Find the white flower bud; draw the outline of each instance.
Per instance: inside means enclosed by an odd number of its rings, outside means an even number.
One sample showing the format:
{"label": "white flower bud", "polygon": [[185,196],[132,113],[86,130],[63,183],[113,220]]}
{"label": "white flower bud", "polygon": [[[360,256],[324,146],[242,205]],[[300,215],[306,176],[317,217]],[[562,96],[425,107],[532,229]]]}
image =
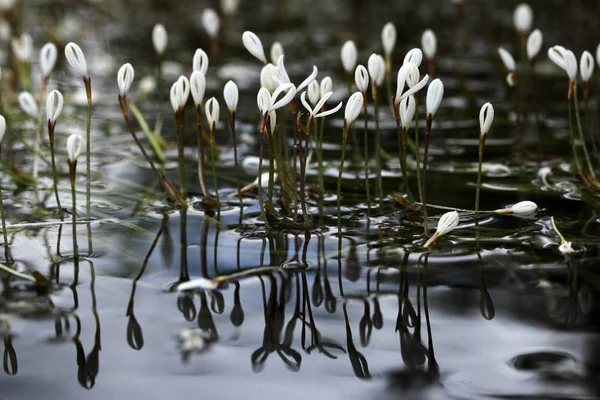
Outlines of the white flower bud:
{"label": "white flower bud", "polygon": [[198,278],[179,284],[176,289],[181,292],[183,291],[200,290],[214,290],[218,288],[218,283],[208,279],[204,278]]}
{"label": "white flower bud", "polygon": [[358,54],[357,53],[357,49],[355,44],[352,40],[348,40],[342,45],[341,50],[341,59],[343,67],[346,73],[351,73],[354,69],[356,65],[357,61]]}
{"label": "white flower bud", "polygon": [[190,77],[190,89],[195,105],[197,106],[202,104],[205,93],[206,85],[206,81],[205,76],[202,72],[198,71],[194,71]]}
{"label": "white flower bud", "polygon": [[234,15],[237,11],[239,7],[239,0],[221,0],[220,3],[220,7],[223,14],[228,16],[230,15]]}
{"label": "white flower bud", "polygon": [[385,75],[385,61],[381,55],[377,54],[372,54],[368,60],[368,69],[371,80],[373,82],[378,86],[382,85]]}
{"label": "white flower bud", "polygon": [[266,88],[270,92],[272,92],[282,83],[280,78],[279,71],[273,64],[269,63],[263,67],[261,71],[260,76],[261,87]]}
{"label": "white flower bud", "polygon": [[575,56],[572,51],[568,50],[561,46],[552,46],[548,51],[548,55],[551,60],[558,66],[566,72],[569,77],[571,83],[576,79],[577,71],[577,61]]}
{"label": "white flower bud", "polygon": [[230,112],[232,113],[236,111],[239,97],[239,91],[237,85],[231,80],[226,83],[224,87],[224,96],[225,102]]}
{"label": "white flower bud", "polygon": [[437,50],[437,39],[434,32],[430,29],[428,29],[423,32],[421,40],[423,54],[429,59],[433,59],[435,57]]}
{"label": "white flower bud", "polygon": [[60,115],[63,108],[63,97],[61,93],[57,90],[53,90],[47,97],[46,102],[46,115],[48,120],[53,124],[55,124],[57,120]]}
{"label": "white flower bud", "polygon": [[356,67],[355,74],[355,83],[357,87],[357,88],[361,93],[365,93],[368,89],[369,85],[369,75],[367,70],[363,65],[359,65]]}
{"label": "white flower bud", "polygon": [[266,64],[267,62],[262,44],[260,40],[257,35],[250,31],[245,31],[242,36],[243,43],[245,47],[251,54],[262,62]]}
{"label": "white flower bud", "polygon": [[381,37],[384,50],[384,54],[389,55],[393,52],[394,46],[395,48],[397,34],[396,29],[393,23],[389,22],[383,26]]}
{"label": "white flower bud", "polygon": [[436,231],[432,237],[425,243],[424,247],[427,248],[433,243],[440,237],[448,233],[453,230],[458,226],[459,220],[459,214],[455,211],[451,211],[443,214],[438,223]]}
{"label": "white flower bud", "polygon": [[68,158],[70,162],[75,162],[82,152],[83,144],[83,138],[77,134],[73,134],[68,137],[67,143],[67,150]]}
{"label": "white flower bud", "polygon": [[279,58],[280,57],[284,55],[284,49],[281,43],[277,41],[272,44],[270,51],[270,57],[273,64],[275,64],[278,62]]}
{"label": "white flower bud", "polygon": [[205,107],[205,112],[209,128],[211,132],[215,129],[219,119],[220,113],[220,107],[218,101],[213,97],[206,102]]}
{"label": "white flower bud", "polygon": [[577,62],[577,60],[574,54],[571,50],[567,50],[565,54],[565,59],[566,71],[569,77],[570,81],[570,82],[574,82],[576,80],[578,67]]}
{"label": "white flower bud", "polygon": [[423,54],[421,50],[417,48],[414,48],[409,51],[406,55],[404,59],[403,64],[413,63],[414,64],[418,67],[421,65]]}
{"label": "white flower bud", "polygon": [[121,97],[122,96],[126,96],[130,89],[134,79],[134,69],[130,63],[125,63],[119,70],[117,76],[117,81]]}
{"label": "white flower bud", "polygon": [[180,76],[176,82],[172,85],[170,93],[170,99],[173,110],[176,112],[184,107],[188,99],[190,91],[190,85],[188,79],[184,76]]}
{"label": "white flower bud", "polygon": [[257,104],[260,111],[263,115],[268,113],[269,112],[271,97],[269,90],[264,87],[261,87],[257,95]]}
{"label": "white flower bud", "polygon": [[6,130],[6,122],[5,118],[1,115],[0,116],[0,143],[1,143],[5,134]]}
{"label": "white flower bud", "polygon": [[314,106],[318,103],[321,97],[319,83],[315,80],[308,85],[308,86],[307,90],[310,103]]}
{"label": "white flower bud", "polygon": [[31,37],[28,33],[24,33],[18,38],[12,38],[11,43],[12,50],[16,58],[20,61],[25,62],[29,62],[32,60],[33,52],[33,42]]}
{"label": "white flower bud", "polygon": [[543,42],[543,35],[539,29],[536,29],[529,34],[526,46],[527,54],[528,59],[531,61],[538,55],[540,50]]}
{"label": "white flower bud", "polygon": [[333,81],[331,77],[327,76],[321,80],[320,85],[320,94],[322,95],[325,93],[332,92],[333,90]]}
{"label": "white flower bud", "polygon": [[563,241],[559,247],[559,251],[563,254],[569,254],[574,252],[573,248],[572,247],[572,242],[568,241]]}
{"label": "white flower bud", "polygon": [[209,60],[207,54],[202,49],[198,48],[195,52],[193,58],[193,71],[198,71],[202,72],[202,74],[206,76],[207,71],[209,63]]}
{"label": "white flower bud", "polygon": [[415,114],[416,106],[415,100],[413,95],[402,100],[399,105],[399,113],[401,124],[404,129],[407,129],[410,123],[413,119]]}
{"label": "white flower bud", "polygon": [[74,72],[82,78],[88,78],[87,65],[85,57],[81,49],[78,45],[73,42],[71,42],[66,45],[65,50],[65,55]]}
{"label": "white flower bud", "polygon": [[500,47],[499,49],[498,47],[498,52],[505,67],[508,71],[513,72],[516,70],[516,64],[514,59],[510,53],[506,50],[504,48]]}
{"label": "white flower bud", "polygon": [[584,51],[581,57],[580,62],[580,72],[583,82],[588,82],[593,74],[594,66],[594,60],[592,55],[589,51]]}
{"label": "white flower bud", "polygon": [[43,77],[49,76],[53,69],[55,65],[57,58],[57,50],[56,46],[52,43],[46,43],[40,51],[40,67]]}
{"label": "white flower bud", "polygon": [[220,20],[218,14],[212,8],[206,8],[201,15],[201,23],[203,27],[211,38],[216,38],[218,34],[220,26]]}
{"label": "white flower bud", "polygon": [[138,90],[141,96],[146,96],[151,93],[156,89],[156,79],[152,76],[148,75],[140,79],[138,86]]}
{"label": "white flower bud", "polygon": [[33,118],[37,118],[38,108],[37,102],[32,94],[28,92],[20,92],[18,96],[18,101],[19,105],[24,112],[29,116]]}
{"label": "white flower bud", "polygon": [[363,94],[360,92],[356,92],[352,94],[346,104],[345,111],[345,122],[348,127],[357,119],[361,112],[363,107]]}
{"label": "white flower bud", "polygon": [[517,203],[510,207],[495,210],[492,212],[499,214],[507,214],[524,215],[531,214],[537,211],[537,204],[531,201],[522,201]]}
{"label": "white flower bud", "polygon": [[426,102],[426,106],[427,116],[433,117],[437,111],[443,97],[444,89],[443,82],[439,79],[434,79],[430,84],[427,93]]}
{"label": "white flower bud", "polygon": [[480,127],[480,135],[483,136],[487,134],[493,122],[494,118],[494,109],[491,103],[487,102],[482,107],[480,111],[479,117]]}
{"label": "white flower bud", "polygon": [[168,37],[167,32],[165,28],[162,24],[157,24],[153,27],[152,34],[152,42],[155,50],[158,55],[161,56],[163,55],[166,49],[168,42]]}
{"label": "white flower bud", "polygon": [[513,16],[513,22],[516,29],[519,33],[523,34],[527,34],[531,29],[532,24],[533,20],[533,12],[530,6],[526,3],[522,3],[515,8]]}

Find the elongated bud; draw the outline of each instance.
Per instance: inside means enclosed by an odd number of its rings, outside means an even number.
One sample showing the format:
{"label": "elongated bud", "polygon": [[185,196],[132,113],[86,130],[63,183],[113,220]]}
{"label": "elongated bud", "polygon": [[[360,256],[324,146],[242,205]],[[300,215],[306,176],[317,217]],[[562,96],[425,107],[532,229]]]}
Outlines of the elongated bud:
{"label": "elongated bud", "polygon": [[6,130],[6,122],[5,118],[1,115],[0,116],[0,143],[1,143],[4,137]]}
{"label": "elongated bud", "polygon": [[414,48],[409,51],[406,55],[404,59],[403,64],[413,63],[414,64],[418,67],[420,66],[422,62],[423,54],[421,50],[417,48]]}
{"label": "elongated bud", "polygon": [[38,108],[37,102],[32,94],[28,92],[20,92],[18,96],[18,101],[19,105],[24,112],[29,116],[33,118],[37,118]]}
{"label": "elongated bud", "polygon": [[213,97],[207,101],[205,107],[205,111],[208,124],[211,132],[215,129],[219,119],[220,111],[220,107],[218,101]]}
{"label": "elongated bud", "polygon": [[345,111],[345,122],[348,127],[356,120],[362,111],[364,102],[363,95],[361,92],[356,92],[352,94],[346,104]]}
{"label": "elongated bud", "polygon": [[242,40],[245,47],[251,54],[265,64],[267,64],[267,61],[264,52],[263,46],[261,41],[256,34],[250,31],[245,31],[242,36]]}
{"label": "elongated bud", "polygon": [[413,119],[415,114],[416,107],[416,103],[414,98],[415,97],[411,96],[404,99],[400,102],[399,109],[399,114],[402,126],[406,130]]}
{"label": "elongated bud", "polygon": [[513,206],[502,209],[494,210],[494,213],[501,214],[508,214],[523,215],[532,214],[537,211],[537,204],[531,201],[522,201],[513,205]]}
{"label": "elongated bud", "polygon": [[186,103],[189,96],[190,90],[190,85],[188,79],[184,76],[180,76],[176,82],[172,85],[170,93],[170,99],[173,110],[176,112],[181,109],[183,109]]}
{"label": "elongated bud", "polygon": [[422,50],[424,54],[427,59],[434,59],[437,51],[437,39],[435,33],[430,29],[428,29],[423,32],[421,40]]}
{"label": "elongated bud", "polygon": [[195,105],[197,106],[202,104],[205,93],[206,84],[206,80],[204,74],[199,71],[194,71],[190,77],[190,89]]}
{"label": "elongated bud", "polygon": [[54,90],[48,94],[46,102],[46,114],[47,118],[53,126],[56,122],[62,111],[63,107],[63,96],[58,90]]}
{"label": "elongated bud", "polygon": [[270,51],[270,55],[271,61],[274,65],[278,62],[279,58],[280,57],[284,55],[284,49],[281,43],[277,41],[272,44]]}
{"label": "elongated bud", "polygon": [[67,150],[68,158],[71,163],[75,162],[81,154],[83,146],[83,139],[80,135],[76,134],[71,134],[67,141]]}
{"label": "elongated bud", "polygon": [[540,51],[542,46],[543,41],[543,37],[542,32],[538,29],[536,29],[529,34],[526,46],[528,60],[532,61],[536,58]]}
{"label": "elongated bud", "polygon": [[266,88],[269,92],[273,92],[282,82],[280,77],[278,68],[277,68],[273,64],[269,63],[263,67],[261,71],[260,76],[261,87]]}
{"label": "elongated bud", "polygon": [[201,16],[201,23],[203,27],[211,38],[216,38],[218,34],[220,26],[220,19],[216,11],[210,8],[206,8],[203,12]]}
{"label": "elongated bud", "polygon": [[321,80],[320,85],[320,92],[321,96],[326,93],[334,91],[333,90],[333,81],[331,77],[330,76],[326,76]]}
{"label": "elongated bud", "polygon": [[71,42],[66,45],[65,50],[65,55],[70,65],[74,71],[79,76],[84,79],[88,78],[87,65],[85,57],[81,49],[78,45],[73,42]]}
{"label": "elongated bud", "polygon": [[566,72],[569,78],[570,82],[574,82],[576,78],[577,72],[577,61],[575,56],[572,51],[568,50],[561,46],[552,46],[548,51],[548,55],[551,60],[558,66]]}
{"label": "elongated bud", "polygon": [[577,60],[574,54],[571,50],[567,50],[565,54],[565,62],[567,75],[569,76],[570,82],[575,82],[577,75],[577,68],[578,70]]}
{"label": "elongated bud", "polygon": [[357,53],[357,49],[355,44],[352,40],[348,40],[342,45],[341,50],[341,59],[343,67],[346,73],[351,73],[354,69],[356,65],[357,61],[358,54]]}
{"label": "elongated bud", "polygon": [[11,47],[14,55],[19,61],[26,62],[31,62],[33,55],[33,41],[31,37],[28,33],[24,33],[18,38],[13,38],[11,41]]}
{"label": "elongated bud", "polygon": [[313,81],[309,84],[307,89],[308,95],[309,100],[313,107],[318,103],[321,97],[320,88],[319,82],[318,84],[317,80]]}
{"label": "elongated bud", "polygon": [[193,58],[193,71],[199,71],[206,76],[207,71],[209,63],[209,60],[207,54],[202,49],[198,48],[195,52]]}
{"label": "elongated bud", "polygon": [[52,71],[55,65],[57,58],[57,50],[56,46],[52,43],[46,43],[40,51],[40,68],[42,73],[42,77],[48,77]]}
{"label": "elongated bud", "polygon": [[220,7],[223,14],[227,16],[234,15],[237,11],[239,7],[239,0],[221,0],[220,3]]}
{"label": "elongated bud", "polygon": [[480,135],[483,136],[487,135],[492,124],[494,119],[494,109],[491,103],[487,102],[482,107],[480,111],[479,117],[480,127]]}
{"label": "elongated bud", "polygon": [[459,220],[459,215],[456,211],[453,211],[443,214],[438,223],[437,229],[433,236],[425,243],[424,247],[427,248],[432,244],[440,237],[448,233],[453,230],[458,226]]}
{"label": "elongated bud", "polygon": [[426,105],[427,115],[433,117],[437,111],[443,97],[444,89],[443,82],[439,79],[434,79],[430,84],[427,92]]}
{"label": "elongated bud", "polygon": [[271,97],[271,95],[267,89],[263,87],[261,87],[257,95],[257,104],[260,111],[262,115],[266,114],[269,112]]}
{"label": "elongated bud", "polygon": [[234,82],[230,80],[226,84],[224,88],[224,96],[225,102],[230,112],[233,113],[236,111],[239,97],[239,91],[237,86]]}
{"label": "elongated bud", "polygon": [[355,83],[357,87],[358,90],[362,93],[366,93],[368,89],[369,85],[369,74],[366,68],[362,65],[358,65],[355,71]]}
{"label": "elongated bud", "polygon": [[499,49],[498,47],[498,52],[505,67],[508,71],[513,72],[516,70],[516,64],[514,59],[510,53],[506,50],[504,48],[500,47]]}
{"label": "elongated bud", "polygon": [[532,24],[533,20],[533,12],[530,6],[526,3],[522,3],[515,8],[513,16],[513,21],[515,28],[519,33],[523,34],[527,34],[531,29]]}
{"label": "elongated bud", "polygon": [[117,81],[121,97],[125,97],[130,89],[134,79],[134,69],[130,63],[125,63],[127,64],[122,65],[118,72],[117,77]]}
{"label": "elongated bud", "polygon": [[395,48],[397,34],[396,29],[393,23],[389,22],[383,26],[381,37],[384,50],[384,54],[389,55],[393,52],[394,46]]}
{"label": "elongated bud", "polygon": [[593,74],[594,66],[594,61],[593,57],[590,52],[584,51],[581,57],[580,62],[580,72],[583,82],[588,82]]}
{"label": "elongated bud", "polygon": [[381,55],[377,54],[372,54],[368,60],[368,69],[371,80],[374,83],[378,86],[382,86],[381,85],[385,76],[385,61]]}
{"label": "elongated bud", "polygon": [[152,40],[153,46],[156,52],[159,56],[163,55],[167,47],[168,41],[168,36],[167,32],[165,28],[162,24],[157,24],[153,26],[152,35]]}

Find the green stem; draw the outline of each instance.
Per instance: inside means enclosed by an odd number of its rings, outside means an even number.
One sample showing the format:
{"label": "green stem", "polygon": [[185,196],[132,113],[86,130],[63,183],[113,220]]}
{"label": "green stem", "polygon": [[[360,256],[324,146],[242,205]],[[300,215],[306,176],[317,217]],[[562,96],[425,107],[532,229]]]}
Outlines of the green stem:
{"label": "green stem", "polygon": [[89,77],[83,79],[86,86],[87,100],[87,112],[86,135],[86,215],[88,223],[87,225],[88,245],[88,250],[89,254],[93,254],[91,229],[89,222],[91,219],[91,127],[92,105],[92,101],[91,80]]}
{"label": "green stem", "polygon": [[[266,213],[263,197],[262,174],[262,170],[264,147],[264,130],[261,130],[259,140],[260,146],[259,155],[258,178],[258,183],[259,205],[262,217],[264,221],[266,228],[269,228],[269,223],[267,218]],[[266,116],[262,117],[266,119]]]}
{"label": "green stem", "polygon": [[[575,142],[573,133],[572,112],[572,108],[570,99],[568,99],[568,108],[569,130],[569,138],[578,174],[583,176],[583,174]],[[582,178],[586,178],[582,176]]]}
{"label": "green stem", "polygon": [[415,101],[415,146],[416,168],[417,179],[419,198],[420,202],[423,203],[423,194],[421,182],[420,161],[420,157],[419,134],[419,98],[418,93],[414,95]]}
{"label": "green stem", "polygon": [[339,171],[338,177],[337,194],[337,211],[338,227],[338,231],[341,238],[341,189],[342,179],[344,164],[346,149],[347,136],[349,127],[345,125],[344,128],[342,149],[340,166]]}
{"label": "green stem", "polygon": [[423,180],[422,184],[423,196],[423,200],[424,228],[424,232],[426,236],[428,233],[428,224],[427,201],[427,171],[428,157],[428,153],[430,138],[432,120],[433,116],[429,115],[427,118],[424,156],[423,163]]}
{"label": "green stem", "polygon": [[[185,167],[185,163],[184,146],[183,140],[184,130],[184,123],[185,119],[184,116],[183,111],[181,108],[176,112],[175,119],[176,117],[177,135],[178,161],[180,192],[181,196],[185,198],[186,196]],[[211,150],[212,153],[212,147]]]}
{"label": "green stem", "polygon": [[2,229],[4,245],[5,259],[5,263],[10,266],[12,263],[10,256],[10,252],[8,239],[5,218],[2,189],[2,183],[3,177],[0,180],[0,216],[2,225]]}
{"label": "green stem", "polygon": [[220,207],[220,200],[218,188],[218,182],[216,170],[217,157],[216,153],[215,132],[215,126],[213,125],[210,129],[210,143],[211,159],[211,163],[213,178],[213,183],[215,194],[216,200],[219,207]]}
{"label": "green stem", "polygon": [[273,132],[271,132],[270,123],[267,123],[267,142],[269,154],[269,177],[268,188],[267,203],[271,208],[273,205],[273,201],[274,179],[274,169],[275,165],[274,158],[275,150],[276,152],[273,136]]}
{"label": "green stem", "polygon": [[53,187],[56,201],[59,212],[60,220],[63,221],[64,219],[64,215],[59,196],[58,191],[58,180],[56,167],[55,160],[55,152],[54,141],[50,141],[51,162],[53,181]]}
{"label": "green stem", "polygon": [[241,209],[243,206],[242,197],[240,184],[239,173],[238,154],[237,145],[237,141],[235,125],[235,110],[230,115],[230,127],[232,135],[232,141],[234,153],[234,163],[236,183],[237,190],[239,199],[240,207]]}
{"label": "green stem", "polygon": [[363,94],[364,104],[363,108],[364,114],[364,159],[365,187],[366,195],[367,199],[368,209],[370,209],[371,197],[370,193],[369,174],[369,152],[368,147],[369,149],[368,142],[369,138],[368,137],[368,128],[367,107],[366,94]]}
{"label": "green stem", "polygon": [[143,116],[140,111],[137,107],[132,101],[128,103],[129,108],[137,121],[140,127],[146,136],[153,150],[154,154],[161,164],[164,164],[166,160],[164,153],[161,146],[161,139],[158,133],[152,131],[149,127]]}
{"label": "green stem", "polygon": [[198,168],[198,172],[199,182],[203,195],[206,200],[211,199],[211,195],[208,189],[206,184],[205,161],[204,141],[202,127],[202,122],[201,111],[202,105],[198,104],[196,107],[196,126],[197,136]]}
{"label": "green stem", "polygon": [[551,216],[551,223],[554,230],[559,237],[561,241],[561,243],[564,243],[566,241],[562,234],[561,233],[558,229],[555,222],[554,217],[555,216]]}
{"label": "green stem", "polygon": [[74,177],[75,173],[75,165],[72,166],[71,181],[72,207],[72,228],[73,246],[73,250],[74,258],[77,259],[79,258],[78,246],[77,242],[76,223],[77,216],[76,205],[76,198],[75,181]]}
{"label": "green stem", "polygon": [[483,148],[485,140],[485,134],[480,136],[479,148],[479,152],[478,171],[476,188],[475,209],[475,218],[476,236],[476,240],[479,244],[479,211],[480,195],[482,175],[482,168]]}
{"label": "green stem", "polygon": [[318,182],[320,194],[319,201],[319,218],[322,218],[323,210],[323,205],[325,192],[323,170],[323,133],[325,122],[325,117],[321,121],[317,135],[317,149],[318,171]]}
{"label": "green stem", "polygon": [[[378,97],[374,99],[375,125],[376,125],[375,140],[375,145],[376,149],[375,152],[376,162],[377,182],[378,196],[380,201],[383,201],[382,171],[381,164],[381,154],[380,141],[379,118],[379,99]],[[365,146],[367,145],[365,142]]]}
{"label": "green stem", "polygon": [[583,148],[584,154],[589,171],[595,182],[593,183],[597,184],[596,175],[590,159],[583,134],[583,131],[580,118],[578,100],[577,88],[577,84],[575,81],[574,86],[573,95],[575,110],[576,119],[579,136],[579,140],[580,140]]}

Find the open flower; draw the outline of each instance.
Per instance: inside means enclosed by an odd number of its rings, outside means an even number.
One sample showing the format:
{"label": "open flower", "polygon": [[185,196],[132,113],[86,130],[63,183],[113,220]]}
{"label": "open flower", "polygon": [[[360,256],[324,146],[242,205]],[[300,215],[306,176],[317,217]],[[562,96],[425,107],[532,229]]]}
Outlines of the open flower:
{"label": "open flower", "polygon": [[[396,96],[395,101],[399,104],[403,99],[413,95],[420,91],[427,83],[429,78],[427,74],[419,81],[418,80],[420,76],[418,66],[412,62],[408,62],[400,68],[398,75]],[[407,91],[403,93],[403,91],[405,84],[410,88]]]}
{"label": "open flower", "polygon": [[443,214],[438,223],[436,231],[432,237],[425,243],[424,247],[427,248],[432,244],[440,237],[455,229],[458,225],[459,221],[459,214],[455,211],[451,211]]}
{"label": "open flower", "polygon": [[318,102],[314,108],[314,109],[310,107],[306,100],[306,92],[301,93],[301,101],[304,106],[310,114],[309,119],[313,119],[318,118],[325,117],[335,113],[342,107],[342,101],[335,107],[329,110],[321,111],[326,102],[333,94],[332,92],[325,93]]}
{"label": "open flower", "polygon": [[[281,84],[271,95],[266,88],[261,88],[257,96],[257,102],[259,109],[263,115],[267,114],[289,104],[296,94],[296,89],[293,84],[289,83]],[[277,99],[283,92],[287,92],[281,99],[277,100]]]}
{"label": "open flower", "polygon": [[[282,55],[278,60],[277,68],[279,73],[279,77],[281,78],[281,84],[291,83],[291,82],[284,65],[284,56]],[[313,66],[313,70],[311,74],[303,81],[296,88],[296,92],[300,91],[307,87],[309,83],[315,79],[318,73],[318,70],[316,66]]]}

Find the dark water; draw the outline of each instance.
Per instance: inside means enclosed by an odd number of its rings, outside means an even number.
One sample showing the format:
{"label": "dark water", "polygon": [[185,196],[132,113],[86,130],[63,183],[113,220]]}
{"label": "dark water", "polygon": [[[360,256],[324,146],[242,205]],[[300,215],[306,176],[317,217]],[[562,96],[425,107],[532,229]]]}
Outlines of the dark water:
{"label": "dark water", "polygon": [[[15,92],[22,89],[5,71],[4,113],[9,123],[3,156],[9,151],[17,170],[4,167],[3,196],[10,224],[47,222],[51,224],[10,230],[11,253],[21,273],[38,271],[53,283],[44,289],[4,274],[0,302],[0,335],[4,343],[0,398],[155,398],[197,396],[208,398],[309,398],[597,398],[600,345],[598,331],[600,276],[598,272],[598,197],[583,190],[571,171],[566,101],[567,77],[546,59],[547,46],[560,43],[579,53],[596,48],[598,4],[582,1],[533,1],[534,25],[543,31],[545,43],[537,66],[537,108],[524,67],[522,88],[524,121],[522,157],[515,157],[515,107],[496,50],[501,45],[517,54],[512,23],[513,2],[467,0],[458,12],[448,0],[418,2],[244,2],[237,16],[222,21],[219,55],[211,56],[206,99],[214,95],[221,101],[224,81],[234,78],[241,91],[237,122],[242,186],[257,177],[258,114],[255,102],[260,64],[241,46],[241,33],[248,28],[260,35],[267,53],[274,39],[285,45],[287,70],[297,83],[317,64],[320,78],[333,76],[335,102],[347,99],[338,50],[346,39],[357,40],[360,64],[380,48],[380,29],[390,19],[399,30],[393,65],[396,72],[407,50],[418,46],[423,29],[434,28],[438,38],[437,74],[446,88],[431,140],[428,186],[430,204],[473,209],[476,182],[479,108],[487,100],[493,102],[497,116],[486,143],[481,210],[493,210],[524,200],[536,201],[540,209],[533,217],[521,218],[483,214],[479,247],[471,214],[463,213],[460,227],[440,240],[431,252],[424,252],[422,220],[391,199],[367,202],[358,146],[351,139],[343,184],[343,237],[339,242],[336,212],[336,187],[341,145],[341,111],[325,128],[325,196],[320,205],[315,166],[309,167],[309,210],[317,227],[307,231],[291,228],[264,229],[256,196],[245,197],[242,211],[235,195],[233,153],[223,103],[217,137],[220,153],[217,174],[224,206],[219,213],[202,207],[196,169],[195,136],[191,108],[187,117],[187,175],[190,209],[178,211],[165,198],[126,129],[117,104],[116,70],[124,61],[134,64],[137,81],[156,72],[150,33],[154,23],[163,22],[170,33],[164,85],[148,96],[131,96],[152,126],[160,112],[164,115],[163,137],[174,144],[174,125],[167,94],[170,85],[180,73],[190,73],[194,48],[210,46],[199,20],[206,3],[182,1],[172,5],[156,1],[94,2],[76,7],[59,2],[22,2],[9,17],[16,32],[30,31],[36,49],[52,37],[59,47],[59,63],[49,85],[65,93],[65,110],[57,127],[62,206],[72,210],[64,145],[68,134],[85,129],[85,95],[62,56],[62,46],[72,39],[80,44],[87,56],[94,89],[91,251],[85,222],[77,226],[81,256],[76,272],[70,224],[59,232],[49,169],[41,162],[41,208],[32,189],[16,170],[31,173],[32,153],[21,141],[32,142],[35,123],[18,109]],[[386,103],[381,108],[382,149],[389,157],[383,168],[384,194],[399,190],[401,175],[396,155],[395,121]],[[180,294],[173,289],[181,279],[218,276],[255,269],[253,275],[222,285],[215,291]],[[192,329],[201,337],[205,351],[187,356],[178,340],[180,332]],[[85,157],[78,164],[77,200],[82,222],[85,216]],[[550,224],[551,215],[577,252],[565,257],[558,250],[559,241]],[[177,182],[176,148],[167,148],[166,175]],[[10,68],[9,44],[2,45],[2,70]],[[535,111],[539,111],[542,154],[537,143]],[[546,184],[537,175],[542,166],[552,169]],[[287,113],[279,127],[291,129],[291,115]],[[38,65],[33,63],[33,87],[38,88]],[[430,209],[432,227],[443,211]],[[371,194],[376,192],[375,170],[371,170]],[[358,138],[362,136],[362,117],[356,122]],[[368,122],[374,135],[373,109]],[[595,111],[595,87],[590,106]]]}

